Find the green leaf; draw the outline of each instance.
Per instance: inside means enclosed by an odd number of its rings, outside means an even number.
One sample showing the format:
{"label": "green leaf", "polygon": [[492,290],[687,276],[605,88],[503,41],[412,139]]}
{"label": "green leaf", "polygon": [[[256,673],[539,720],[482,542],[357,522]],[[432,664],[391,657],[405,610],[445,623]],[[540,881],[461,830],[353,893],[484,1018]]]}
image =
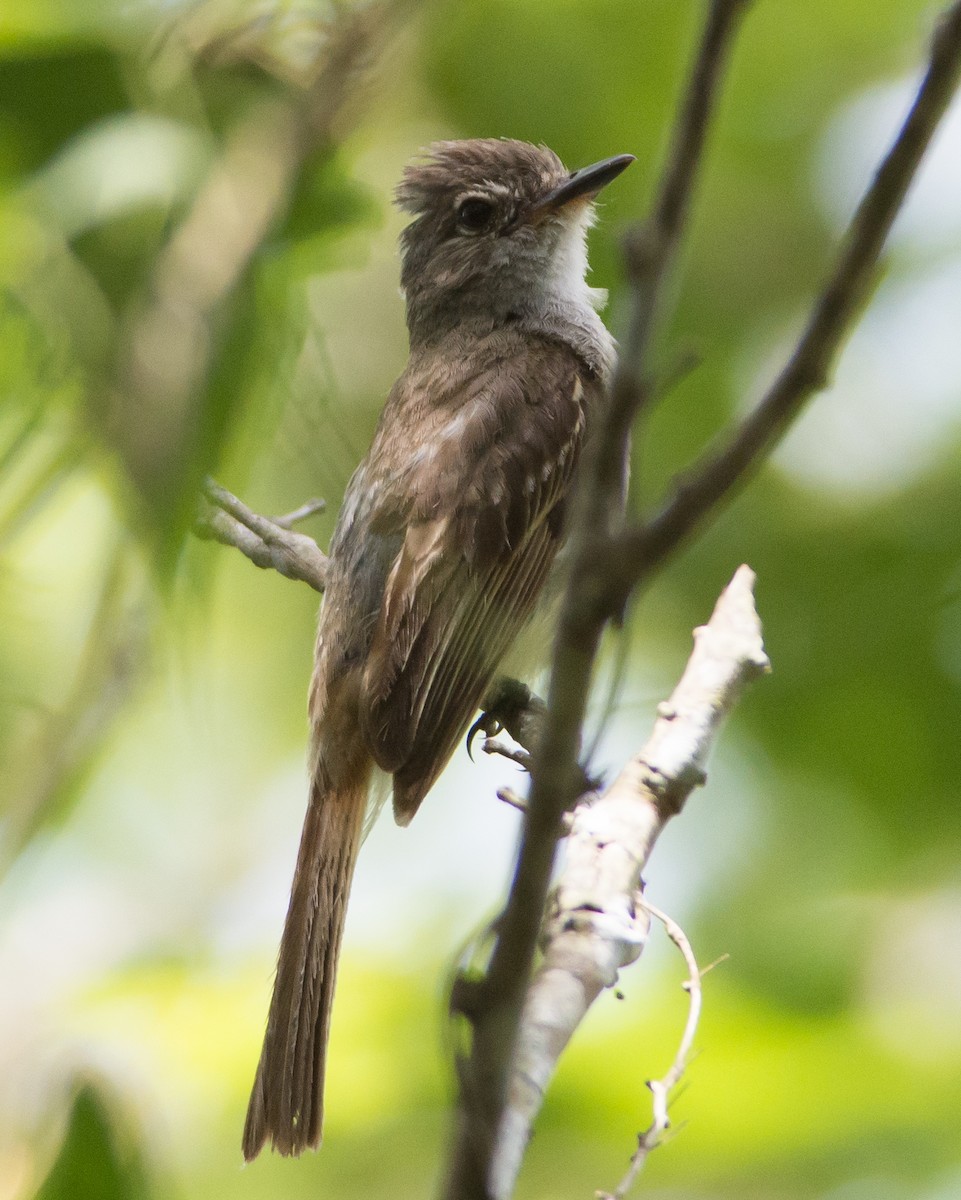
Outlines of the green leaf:
{"label": "green leaf", "polygon": [[36,1195],[36,1200],[145,1200],[150,1194],[141,1154],[127,1131],[115,1117],[93,1084],[85,1083],[79,1089],[74,1100],[63,1145],[45,1181]]}

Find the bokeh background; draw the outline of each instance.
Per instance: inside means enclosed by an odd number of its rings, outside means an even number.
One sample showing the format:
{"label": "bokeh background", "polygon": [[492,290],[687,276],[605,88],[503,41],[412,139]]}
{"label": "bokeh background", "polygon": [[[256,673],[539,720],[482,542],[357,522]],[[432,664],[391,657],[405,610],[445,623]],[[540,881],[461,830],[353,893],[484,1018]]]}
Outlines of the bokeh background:
{"label": "bokeh background", "polygon": [[[305,705],[316,596],[188,533],[198,482],[207,470],[261,511],[282,512],[319,493],[330,509],[307,526],[322,544],[406,349],[390,191],[406,159],[437,137],[506,135],[549,143],[572,167],[630,150],[639,161],[606,195],[592,242],[593,284],[610,288],[613,327],[624,313],[617,233],[644,211],[702,5],[686,0],[461,0],[366,11],[298,0],[190,5],[160,0],[21,0],[0,16],[0,1200],[193,1200],[431,1195],[442,1167],[452,1090],[445,996],[455,956],[498,907],[516,839],[516,815],[493,799],[495,782],[520,783],[511,766],[456,759],[409,831],[382,821],[366,845],[355,886],[334,1022],[325,1145],[320,1155],[241,1166],[239,1131],[259,1046],[304,800]],[[660,843],[648,874],[651,896],[684,922],[703,962],[729,955],[708,977],[698,1052],[674,1111],[680,1134],[651,1160],[638,1194],[687,1199],[948,1200],[961,1194],[961,107],[956,105],[893,236],[880,285],[829,392],[819,397],[766,469],[636,605],[626,636],[607,646],[597,693],[595,765],[610,771],[640,745],[718,591],[742,560],[753,565],[774,673],[751,691],[725,732],[708,784]],[[698,360],[664,399],[636,451],[635,503],[649,505],[696,450],[757,396],[798,326],[844,221],[907,106],[938,7],[918,0],[757,0],[735,52],[660,361]],[[682,964],[657,941],[615,995],[604,995],[566,1057],[541,1118],[518,1194],[528,1200],[590,1195],[617,1182],[650,1109],[644,1080],[667,1069],[685,1014]],[[292,147],[276,134],[340,46],[328,23],[354,28],[373,69],[320,96],[312,134]],[[227,163],[260,186],[222,202],[220,223],[201,220]],[[623,685],[606,704],[621,659]]]}

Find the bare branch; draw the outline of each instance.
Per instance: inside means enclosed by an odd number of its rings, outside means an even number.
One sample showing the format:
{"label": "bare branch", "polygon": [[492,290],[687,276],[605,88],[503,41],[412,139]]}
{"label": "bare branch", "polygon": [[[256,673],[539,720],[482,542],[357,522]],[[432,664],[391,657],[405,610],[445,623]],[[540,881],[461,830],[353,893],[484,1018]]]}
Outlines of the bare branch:
{"label": "bare branch", "polygon": [[305,582],[320,593],[324,592],[329,561],[313,539],[306,535],[295,532],[289,527],[295,522],[313,514],[323,508],[323,501],[313,500],[280,518],[267,518],[252,511],[235,496],[209,479],[204,486],[204,499],[194,525],[194,534],[201,538],[214,540],[238,549],[258,567],[275,570],[288,578]]}
{"label": "bare branch", "polygon": [[326,510],[326,501],[321,498],[312,498],[286,514],[269,518],[273,524],[281,528],[289,530],[296,524]]}
{"label": "bare branch", "polygon": [[514,808],[521,812],[526,812],[526,800],[510,789],[505,787],[497,790],[496,795],[498,799],[509,806]]}
{"label": "bare branch", "polygon": [[893,148],[881,166],[844,239],[835,271],[815,306],[797,349],[759,408],[717,455],[709,456],[659,516],[640,529],[623,531],[623,469],[631,421],[651,393],[646,357],[665,282],[677,252],[726,47],[744,6],[734,0],[715,0],[710,14],[652,221],[628,248],[633,309],[608,417],[598,434],[596,456],[586,471],[574,529],[571,574],[562,605],[543,736],[535,756],[535,769],[516,871],[486,977],[477,990],[471,1059],[464,1065],[458,1134],[446,1195],[463,1200],[507,1195],[514,1165],[503,1167],[508,1151],[500,1152],[496,1192],[489,1175],[506,1100],[505,1078],[516,1041],[519,1016],[565,808],[576,794],[576,754],[595,659],[604,625],[621,614],[631,594],[768,452],[808,399],[825,381],[846,335],[868,295],[883,243],[956,84],[961,60],[961,0],[949,7],[934,40],[929,67],[911,112]]}
{"label": "bare branch", "polygon": [[532,757],[530,753],[522,747],[512,747],[494,738],[487,738],[482,747],[485,754],[500,756],[529,771],[531,765]]}
{"label": "bare branch", "polygon": [[[616,527],[622,507],[625,456],[631,418],[638,405],[623,383],[615,383],[616,398],[598,435],[577,508],[571,558],[573,566],[564,599],[552,670],[547,721],[534,757],[536,764],[515,874],[485,979],[481,982],[471,1016],[475,1027],[470,1056],[463,1064],[458,1123],[445,1192],[449,1200],[485,1200],[492,1195],[490,1173],[496,1138],[506,1103],[510,1066],[564,813],[579,795],[578,747],[593,663],[607,612],[596,603],[607,585],[595,562],[599,535]],[[726,50],[732,40],[745,0],[713,0],[700,50],[693,65],[654,212],[654,253],[636,257],[632,267],[633,313],[623,355],[622,377],[641,381],[650,332],[663,292],[663,285],[675,259],[703,151]]]}
{"label": "bare branch", "polygon": [[508,1101],[493,1161],[491,1192],[499,1200],[511,1195],[535,1117],[560,1054],[600,991],[615,984],[619,970],[639,957],[648,933],[645,905],[636,911],[642,871],[665,824],[681,810],[690,792],[704,781],[707,756],[721,726],[747,684],[769,668],[753,597],[754,573],[742,565],[718,601],[709,623],[695,631],[695,647],[682,677],[669,700],[660,706],[652,738],[602,795],[586,797],[575,809],[564,863],[552,901],[545,933],[544,955],[527,992],[513,1066]]}
{"label": "bare branch", "polygon": [[926,151],[956,91],[961,73],[961,3],[956,2],[943,14],[933,38],[927,70],[907,118],[864,195],[844,235],[834,268],[813,306],[805,328],[786,364],[752,413],[732,432],[723,446],[694,465],[669,502],[652,520],[615,538],[606,564],[613,589],[608,599],[614,612],[620,610],[631,592],[699,527],[738,486],[759,468],[813,395],[826,388],[845,340],[874,288],[881,251]]}
{"label": "bare branch", "polygon": [[625,265],[631,289],[629,318],[611,390],[610,410],[600,435],[595,470],[598,481],[594,529],[609,528],[620,513],[620,506],[607,502],[623,488],[623,467],[629,447],[632,422],[653,396],[654,384],[647,362],[651,340],[662,305],[664,291],[676,265],[700,167],[703,160],[707,133],[718,100],[721,77],[740,19],[751,0],[712,0],[697,56],[681,105],[650,217],[630,231],[625,241]]}

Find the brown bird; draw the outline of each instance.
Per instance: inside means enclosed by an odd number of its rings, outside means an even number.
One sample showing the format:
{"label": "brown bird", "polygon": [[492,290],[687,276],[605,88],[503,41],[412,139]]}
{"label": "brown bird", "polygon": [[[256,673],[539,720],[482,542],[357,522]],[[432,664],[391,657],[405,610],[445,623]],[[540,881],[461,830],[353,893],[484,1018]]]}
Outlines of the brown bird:
{"label": "brown bird", "polygon": [[517,141],[484,139],[438,143],[406,170],[395,199],[414,219],[402,234],[402,278],[410,340],[410,361],[387,399],[372,446],[349,483],[330,548],[329,574],[319,625],[309,703],[312,736],[310,793],[264,1042],[244,1128],[243,1155],[252,1160],[268,1140],[282,1154],[296,1154],[320,1142],[325,1064],[336,969],[348,899],[375,767],[392,775],[394,816],[400,825],[409,823],[469,725],[500,661],[533,610],[563,538],[565,500],[614,360],[614,343],[595,310],[603,295],[586,286],[586,232],[593,218],[593,197],[634,159],[623,154],[570,174],[551,150]]}

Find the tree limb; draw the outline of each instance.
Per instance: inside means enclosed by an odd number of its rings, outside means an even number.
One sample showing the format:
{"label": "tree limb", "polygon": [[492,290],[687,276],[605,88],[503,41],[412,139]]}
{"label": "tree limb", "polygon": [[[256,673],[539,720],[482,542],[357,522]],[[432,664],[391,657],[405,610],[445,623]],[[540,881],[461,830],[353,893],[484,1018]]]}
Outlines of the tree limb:
{"label": "tree limb", "polygon": [[708,129],[717,105],[722,74],[742,16],[751,0],[711,0],[699,49],[679,110],[649,218],[628,233],[624,247],[625,270],[630,287],[629,315],[610,395],[608,414],[597,440],[595,470],[597,501],[592,517],[594,530],[609,529],[622,513],[622,506],[606,502],[623,489],[624,466],[630,446],[632,426],[639,412],[651,401],[655,385],[647,363],[649,348],[663,302],[664,293],[679,257],[694,190],[704,154]]}
{"label": "tree limb", "polygon": [[572,569],[562,604],[543,736],[535,754],[535,766],[516,869],[487,972],[471,1012],[473,1039],[469,1059],[463,1065],[457,1126],[445,1190],[446,1200],[490,1200],[490,1169],[506,1099],[511,1060],[565,810],[572,805],[578,793],[579,772],[576,759],[592,668],[606,616],[596,603],[599,582],[594,557],[606,531],[609,536],[622,509],[624,465],[632,415],[644,398],[631,390],[645,386],[644,358],[668,273],[674,263],[699,168],[725,57],[745,5],[744,0],[712,0],[701,46],[691,72],[649,228],[656,231],[644,240],[654,249],[631,258],[632,316],[607,417],[596,438],[577,506],[572,543]]}
{"label": "tree limb", "polygon": [[575,807],[563,865],[551,903],[544,936],[543,957],[526,994],[512,1071],[509,1094],[493,1160],[490,1191],[499,1200],[511,1195],[536,1115],[557,1062],[574,1031],[601,990],[616,983],[619,970],[639,958],[648,932],[648,913],[636,904],[644,867],[665,824],[681,810],[691,790],[704,782],[706,758],[721,726],[748,683],[769,668],[753,597],[754,572],[742,566],[721,596],[708,623],[695,631],[695,647],[680,681],[668,701],[659,706],[656,726],[646,745],[601,795],[588,795]]}

